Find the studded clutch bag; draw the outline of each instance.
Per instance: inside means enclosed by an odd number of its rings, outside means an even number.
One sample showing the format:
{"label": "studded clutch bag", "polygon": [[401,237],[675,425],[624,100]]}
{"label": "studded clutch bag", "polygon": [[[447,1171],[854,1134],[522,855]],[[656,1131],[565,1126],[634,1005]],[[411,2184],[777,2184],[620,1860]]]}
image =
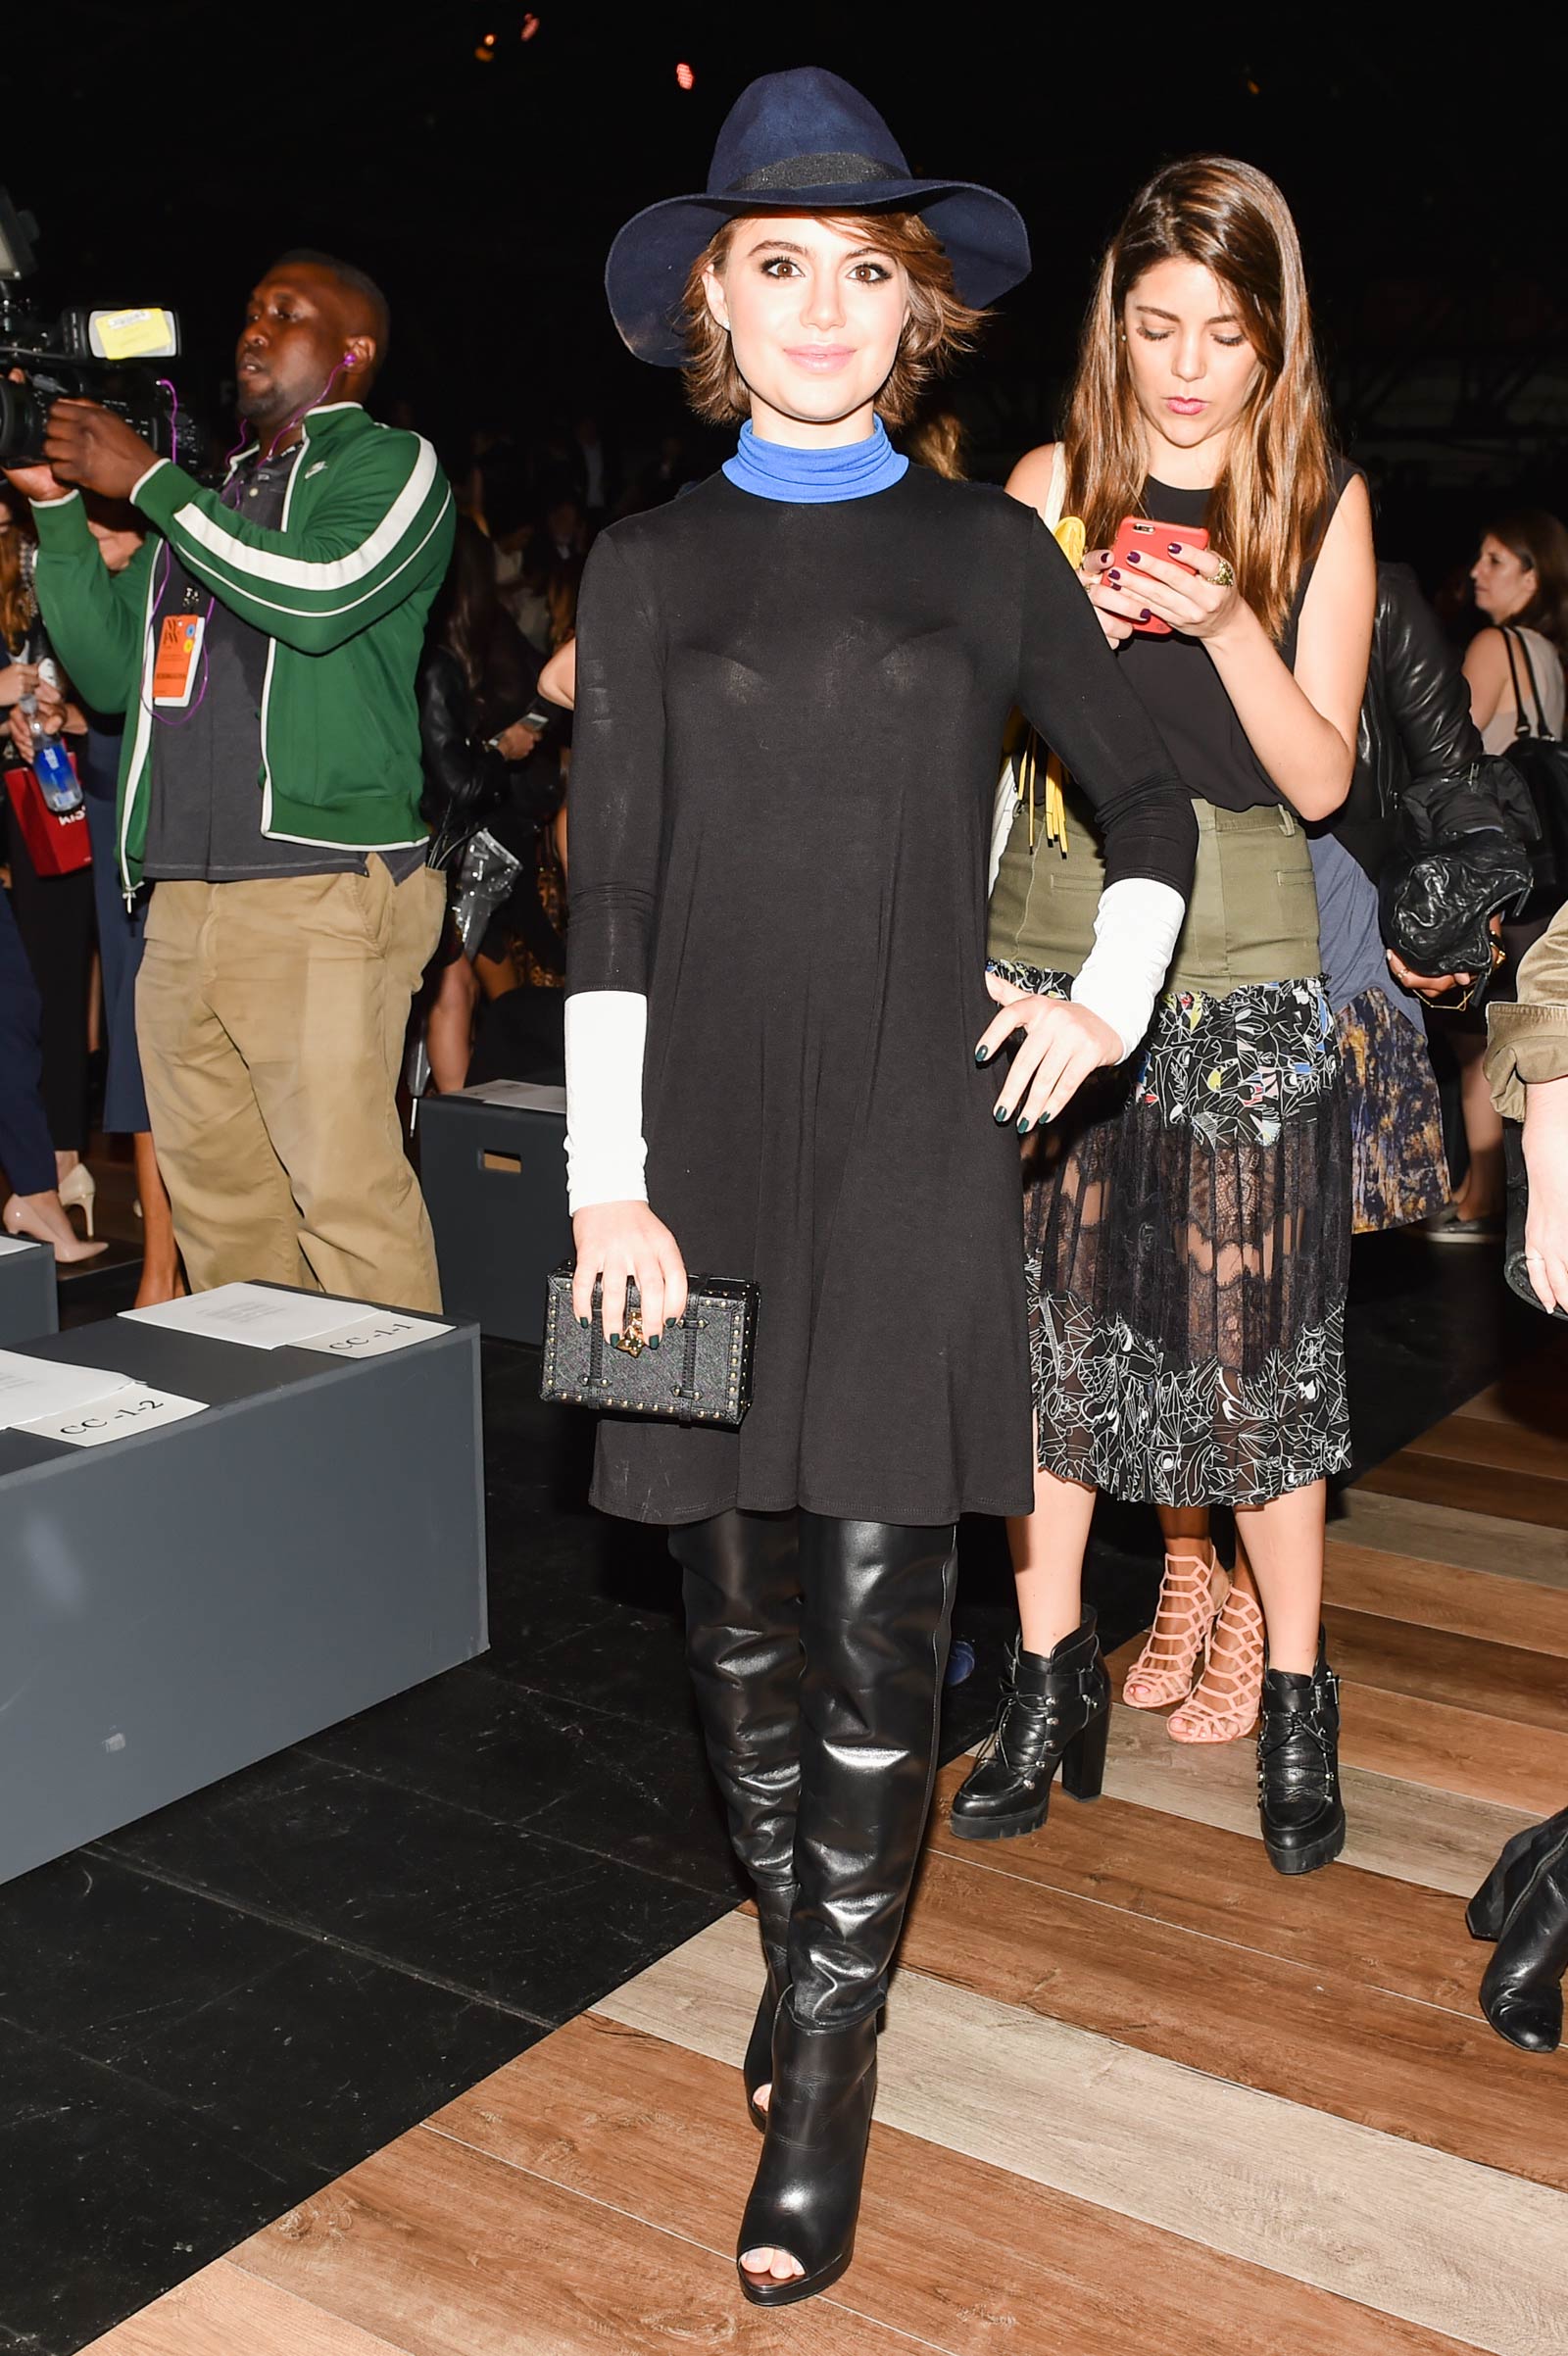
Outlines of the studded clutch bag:
{"label": "studded clutch bag", "polygon": [[601,1286],[595,1284],[590,1327],[584,1332],[572,1309],[573,1265],[568,1261],[549,1276],[540,1397],[617,1413],[660,1417],[683,1423],[738,1429],[750,1406],[759,1292],[753,1283],[690,1275],[685,1314],[654,1341],[644,1332],[637,1287],[630,1286],[621,1333],[612,1342],[603,1331]]}

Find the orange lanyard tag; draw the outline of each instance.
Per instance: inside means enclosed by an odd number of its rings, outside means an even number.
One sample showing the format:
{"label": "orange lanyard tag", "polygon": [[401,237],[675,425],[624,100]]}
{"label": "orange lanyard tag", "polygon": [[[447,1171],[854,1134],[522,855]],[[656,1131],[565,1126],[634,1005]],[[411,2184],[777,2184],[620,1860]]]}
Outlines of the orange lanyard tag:
{"label": "orange lanyard tag", "polygon": [[183,614],[164,616],[161,623],[153,675],[153,701],[156,706],[183,708],[190,704],[206,624],[206,616]]}

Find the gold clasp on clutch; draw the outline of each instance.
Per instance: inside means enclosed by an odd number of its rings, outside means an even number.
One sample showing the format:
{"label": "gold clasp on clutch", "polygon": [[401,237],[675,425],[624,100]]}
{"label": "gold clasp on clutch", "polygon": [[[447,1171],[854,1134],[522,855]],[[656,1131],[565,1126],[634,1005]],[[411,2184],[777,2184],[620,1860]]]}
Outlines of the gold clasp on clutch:
{"label": "gold clasp on clutch", "polygon": [[647,1348],[640,1310],[628,1308],[624,1314],[621,1333],[613,1339],[612,1347],[632,1358],[640,1356]]}

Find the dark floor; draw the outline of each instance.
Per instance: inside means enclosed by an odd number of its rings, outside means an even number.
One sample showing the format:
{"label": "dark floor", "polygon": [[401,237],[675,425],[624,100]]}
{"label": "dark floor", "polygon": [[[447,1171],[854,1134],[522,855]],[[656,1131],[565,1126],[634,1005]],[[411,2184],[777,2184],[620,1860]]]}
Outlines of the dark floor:
{"label": "dark floor", "polygon": [[[588,1434],[580,1420],[538,1403],[536,1353],[496,1344],[484,1351],[493,1647],[485,1657],[8,1887],[0,1939],[0,2346],[65,2356],[391,2137],[712,1919],[738,1895],[688,1708],[672,1571],[656,1537],[595,1518],[582,1503]],[[1357,1469],[1378,1460],[1488,1380],[1530,1312],[1508,1307],[1493,1252],[1387,1238],[1358,1251],[1349,1332]],[[958,1626],[977,1643],[977,1673],[948,1695],[947,1752],[972,1742],[988,1715],[1008,1614],[1004,1547],[993,1525],[966,1527]],[[1147,1618],[1157,1567],[1152,1516],[1103,1512],[1093,1584],[1107,1646]],[[124,1271],[109,1270],[69,1287],[69,1322],[110,1314],[129,1297]]]}

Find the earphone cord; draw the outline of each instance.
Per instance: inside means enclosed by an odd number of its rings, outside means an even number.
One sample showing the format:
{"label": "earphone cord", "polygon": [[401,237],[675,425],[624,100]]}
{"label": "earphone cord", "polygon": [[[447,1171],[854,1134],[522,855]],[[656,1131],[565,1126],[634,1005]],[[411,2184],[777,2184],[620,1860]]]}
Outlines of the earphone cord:
{"label": "earphone cord", "polygon": [[[211,593],[203,619],[200,683],[188,706],[176,715],[160,712],[147,696],[144,684],[139,694],[142,707],[157,725],[178,729],[190,723],[203,704],[210,680],[210,660],[206,634],[217,601]],[[339,375],[354,365],[356,355],[346,350],[317,396],[294,413],[272,435],[261,464],[271,460],[283,435],[292,430],[310,410],[324,403]],[[172,565],[170,547],[165,539],[156,562],[162,568],[157,576],[144,638],[142,680],[148,678],[149,657]],[[221,503],[237,510],[238,502],[228,500],[229,479],[235,462],[244,450],[250,435],[248,425],[224,457],[225,477],[220,496]],[[177,391],[172,380],[159,379],[159,385],[170,397],[170,459],[177,461],[177,420],[179,410]]]}

